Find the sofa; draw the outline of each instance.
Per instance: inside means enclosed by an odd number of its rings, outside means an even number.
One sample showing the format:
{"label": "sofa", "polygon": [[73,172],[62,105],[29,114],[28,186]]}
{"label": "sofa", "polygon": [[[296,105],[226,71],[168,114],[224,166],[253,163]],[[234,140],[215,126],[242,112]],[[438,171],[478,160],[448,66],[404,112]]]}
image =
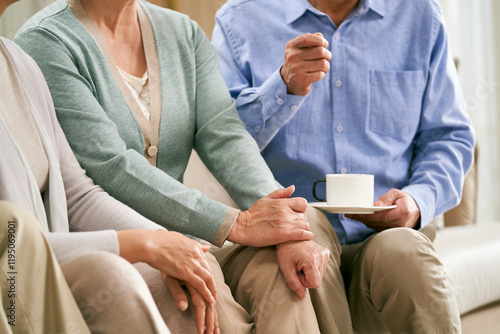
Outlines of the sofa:
{"label": "sofa", "polygon": [[463,333],[468,334],[476,333],[481,334],[500,333],[500,222],[493,223],[477,222],[477,195],[478,173],[477,167],[480,160],[476,146],[475,153],[475,163],[466,176],[461,203],[453,209],[445,213],[437,224],[437,231],[434,245],[448,273],[450,281],[454,288],[461,316]]}
{"label": "sofa", "polygon": [[[448,274],[450,282],[453,286],[461,316],[463,334],[477,334],[500,333],[500,223],[478,223],[476,206],[477,200],[477,151],[476,149],[476,163],[466,176],[463,195],[461,203],[455,208],[435,219],[432,224],[435,235],[434,246]],[[184,177],[184,184],[194,189],[202,190],[208,197],[232,206],[236,206],[227,193],[205,167],[197,155],[193,152]]]}

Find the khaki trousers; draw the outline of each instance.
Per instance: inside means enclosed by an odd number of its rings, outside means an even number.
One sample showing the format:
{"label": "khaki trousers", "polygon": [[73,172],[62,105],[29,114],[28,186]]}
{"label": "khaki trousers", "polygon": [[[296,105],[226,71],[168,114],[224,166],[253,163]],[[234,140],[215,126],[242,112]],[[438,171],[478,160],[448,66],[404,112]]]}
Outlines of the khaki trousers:
{"label": "khaki trousers", "polygon": [[305,212],[316,242],[330,249],[331,253],[327,269],[320,288],[306,290],[306,296],[302,301],[290,290],[277,264],[275,247],[260,248],[248,247],[238,245],[226,246],[221,249],[212,247],[210,251],[214,254],[222,269],[226,283],[229,287],[235,299],[241,306],[233,305],[229,308],[218,309],[219,317],[227,317],[229,323],[233,324],[226,333],[249,333],[249,328],[246,323],[254,323],[255,328],[250,332],[275,334],[279,333],[287,334],[298,333],[352,333],[351,321],[339,264],[341,247],[337,237],[326,216],[318,210],[311,207]]}
{"label": "khaki trousers", "polygon": [[[153,298],[152,293],[157,293],[160,300],[167,304],[173,301],[168,291],[151,291],[136,267],[117,255],[106,252],[92,251],[63,262],[61,266],[68,283],[88,326],[92,333],[121,333],[125,334],[142,333],[170,333],[165,320],[175,321],[180,320],[166,317],[170,310],[175,308],[175,304],[166,308],[160,309]],[[145,264],[141,264],[147,273],[156,271]],[[152,279],[162,280],[158,272],[158,277],[153,276]],[[185,326],[191,325],[194,320],[187,321]],[[187,329],[186,333],[196,333]]]}
{"label": "khaki trousers", "polygon": [[[35,218],[20,208],[2,205],[0,209],[3,221],[13,220],[18,222],[16,245],[19,250],[24,243],[35,247],[23,247],[30,256],[18,255],[17,271],[21,274],[21,258],[23,266],[23,280],[18,279],[19,291],[28,292],[29,301],[23,303],[22,317],[17,315],[16,329],[35,328],[33,333],[89,333],[88,328],[94,333],[197,333],[193,305],[183,312],[178,310],[158,271],[143,263],[133,265],[116,255],[103,252],[90,252],[64,262],[59,266],[52,253]],[[217,260],[212,254],[206,253],[217,284],[218,294],[217,310],[222,333],[320,333],[350,333],[350,321],[346,299],[338,265],[340,258],[340,245],[326,217],[315,209],[308,209],[307,215],[317,242],[332,250],[329,264],[321,289],[309,290],[304,299],[300,301],[289,288],[277,265],[275,247],[255,248],[235,245],[214,250]],[[5,313],[0,312],[2,319],[0,332],[11,333]],[[2,250],[8,249],[8,239],[5,235],[2,239]],[[2,282],[2,291],[8,291],[7,276]],[[2,293],[2,302],[6,305],[8,294]],[[2,263],[9,263],[3,252]],[[4,275],[9,272],[2,266]],[[25,235],[37,237],[29,239]],[[22,227],[29,224],[29,228]]]}
{"label": "khaki trousers", "polygon": [[394,228],[375,234],[362,243],[343,246],[341,270],[345,281],[353,324],[355,331],[363,333],[461,333],[458,307],[444,268],[437,255],[431,242],[424,234],[409,228]]}
{"label": "khaki trousers", "polygon": [[0,308],[0,333],[42,333],[46,334],[73,333],[90,333],[68,286],[58,263],[47,242],[40,225],[36,218],[21,207],[4,201],[0,201],[0,282],[1,291]]}

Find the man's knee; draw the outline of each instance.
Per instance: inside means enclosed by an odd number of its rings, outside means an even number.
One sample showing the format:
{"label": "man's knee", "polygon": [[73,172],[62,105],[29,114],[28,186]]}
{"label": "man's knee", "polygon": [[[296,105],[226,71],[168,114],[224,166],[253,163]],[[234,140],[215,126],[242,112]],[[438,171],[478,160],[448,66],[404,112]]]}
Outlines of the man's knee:
{"label": "man's knee", "polygon": [[415,258],[414,255],[423,251],[428,252],[433,250],[432,244],[426,236],[419,232],[409,228],[394,228],[386,230],[375,235],[368,241],[364,249],[368,256],[374,257],[388,257],[395,260],[407,260],[411,261]]}
{"label": "man's knee", "polygon": [[419,232],[408,228],[394,228],[380,233],[371,238],[362,251],[361,258],[372,279],[372,283],[381,284],[389,284],[393,286],[407,287],[413,291],[416,286],[424,285],[430,281],[424,278],[429,276],[442,277],[443,273],[442,265],[438,259],[432,244],[428,238]]}

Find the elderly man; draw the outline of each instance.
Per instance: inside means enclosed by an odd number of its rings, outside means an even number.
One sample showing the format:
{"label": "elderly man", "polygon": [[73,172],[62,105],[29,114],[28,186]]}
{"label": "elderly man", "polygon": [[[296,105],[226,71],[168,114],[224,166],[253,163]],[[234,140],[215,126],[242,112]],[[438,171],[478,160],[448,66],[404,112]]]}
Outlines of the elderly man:
{"label": "elderly man", "polygon": [[366,0],[292,0],[285,3],[278,0],[230,0],[218,11],[212,42],[218,54],[222,71],[243,122],[260,147],[263,156],[279,182],[296,185],[298,195],[311,199],[313,181],[332,173],[375,174],[375,205],[398,205],[395,209],[368,215],[331,214],[329,219],[343,245],[342,268],[354,328],[367,333],[433,331],[450,333],[460,331],[459,314],[442,266],[429,239],[420,232],[435,217],[459,203],[465,173],[472,163],[473,133],[449,50],[445,23],[438,3],[433,0],[398,1]]}

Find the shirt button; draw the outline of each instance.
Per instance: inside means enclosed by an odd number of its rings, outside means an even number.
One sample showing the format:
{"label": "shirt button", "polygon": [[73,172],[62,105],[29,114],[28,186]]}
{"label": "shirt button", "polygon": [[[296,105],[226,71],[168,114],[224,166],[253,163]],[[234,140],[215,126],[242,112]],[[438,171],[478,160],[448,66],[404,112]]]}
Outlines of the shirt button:
{"label": "shirt button", "polygon": [[298,109],[297,105],[291,105],[290,107],[291,111],[296,111]]}
{"label": "shirt button", "polygon": [[342,86],[342,82],[339,78],[335,83],[335,84],[337,87],[341,87]]}
{"label": "shirt button", "polygon": [[343,126],[340,124],[339,124],[336,129],[337,129],[337,130],[339,133],[343,131]]}
{"label": "shirt button", "polygon": [[339,40],[340,38],[340,34],[337,32],[335,32],[333,36],[333,37],[335,40]]}
{"label": "shirt button", "polygon": [[259,126],[255,126],[254,128],[255,132],[260,132],[261,131],[261,127]]}
{"label": "shirt button", "polygon": [[347,169],[344,167],[342,167],[340,171],[342,174],[346,174],[347,173]]}
{"label": "shirt button", "polygon": [[279,98],[277,98],[277,101],[278,105],[282,105],[284,103],[283,99]]}
{"label": "shirt button", "polygon": [[150,145],[147,150],[147,154],[151,157],[152,157],[156,156],[158,152],[158,148],[154,145]]}

